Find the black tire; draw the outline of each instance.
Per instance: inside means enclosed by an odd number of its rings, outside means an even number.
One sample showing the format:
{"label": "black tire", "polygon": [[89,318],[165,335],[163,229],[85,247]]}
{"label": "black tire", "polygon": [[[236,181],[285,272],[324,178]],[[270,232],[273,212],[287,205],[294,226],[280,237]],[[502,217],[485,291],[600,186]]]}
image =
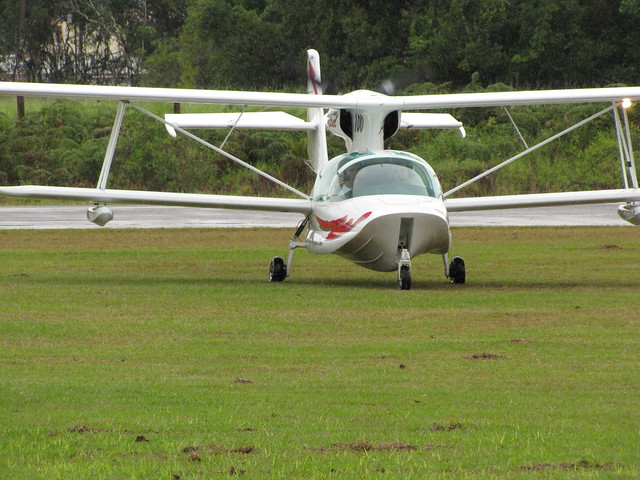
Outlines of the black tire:
{"label": "black tire", "polygon": [[450,264],[449,271],[449,276],[452,283],[459,284],[464,284],[466,280],[466,272],[464,260],[460,257],[454,257]]}
{"label": "black tire", "polygon": [[402,266],[399,272],[398,285],[401,290],[410,290],[411,286],[411,274],[409,266]]}
{"label": "black tire", "polygon": [[271,261],[269,271],[269,278],[270,282],[281,282],[285,280],[286,276],[286,266],[284,260],[280,257],[274,257]]}

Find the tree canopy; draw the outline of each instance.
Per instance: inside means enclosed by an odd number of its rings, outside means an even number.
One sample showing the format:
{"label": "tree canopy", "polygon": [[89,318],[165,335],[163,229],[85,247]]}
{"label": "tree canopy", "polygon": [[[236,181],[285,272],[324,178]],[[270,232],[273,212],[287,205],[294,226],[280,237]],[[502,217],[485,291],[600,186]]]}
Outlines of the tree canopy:
{"label": "tree canopy", "polygon": [[487,85],[497,82],[518,86],[545,87],[599,86],[615,83],[637,84],[640,79],[640,41],[636,30],[640,15],[640,0],[452,0],[448,2],[413,0],[364,0],[357,2],[342,0],[76,0],[53,2],[44,0],[0,0],[0,65],[5,77],[52,81],[88,83],[119,83],[190,87],[272,89],[304,84],[304,51],[310,47],[320,51],[323,62],[323,75],[333,92],[362,87],[375,88],[390,78],[401,78],[401,84],[428,81],[463,86],[473,81]]}
{"label": "tree canopy", "polygon": [[0,0],[0,73],[14,80],[94,83],[139,84],[142,74],[142,62],[154,50],[153,44],[166,36],[176,35],[186,16],[186,2],[178,0],[65,0],[54,2],[46,0]]}

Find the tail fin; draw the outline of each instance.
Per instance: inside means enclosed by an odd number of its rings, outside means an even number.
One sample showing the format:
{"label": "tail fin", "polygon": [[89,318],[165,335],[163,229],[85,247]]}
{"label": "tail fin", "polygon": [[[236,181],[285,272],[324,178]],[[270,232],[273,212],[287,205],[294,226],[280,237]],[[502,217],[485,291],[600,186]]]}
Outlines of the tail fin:
{"label": "tail fin", "polygon": [[[328,161],[324,112],[323,108],[308,108],[308,121],[316,126],[315,130],[308,132],[308,153],[311,164],[317,173]],[[315,95],[322,95],[320,63],[319,55],[316,50],[311,49],[307,51],[307,71],[308,75],[307,82],[307,93]]]}
{"label": "tail fin", "polygon": [[307,51],[308,58],[307,61],[307,72],[308,76],[307,83],[307,93],[309,94],[322,95],[321,76],[319,53],[315,50],[311,49]]}

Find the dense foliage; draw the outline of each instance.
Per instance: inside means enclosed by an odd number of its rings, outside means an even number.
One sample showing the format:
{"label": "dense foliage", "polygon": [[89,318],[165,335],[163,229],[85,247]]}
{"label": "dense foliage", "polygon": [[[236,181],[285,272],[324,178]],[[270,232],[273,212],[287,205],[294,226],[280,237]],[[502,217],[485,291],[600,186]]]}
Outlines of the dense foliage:
{"label": "dense foliage", "polygon": [[635,32],[640,13],[631,1],[591,0],[587,1],[569,0],[460,0],[445,2],[411,0],[348,2],[337,0],[298,1],[294,0],[199,0],[190,10],[174,48],[185,54],[182,61],[180,81],[186,86],[236,85],[245,88],[273,87],[296,82],[302,75],[299,59],[306,48],[315,47],[323,55],[325,76],[336,90],[347,90],[363,86],[373,88],[390,77],[402,76],[407,81],[451,82],[459,87],[468,83],[474,74],[485,84],[502,82],[514,85],[547,86],[593,86],[616,82],[635,83],[640,77],[640,41]]}
{"label": "dense foliage", "polygon": [[640,15],[640,0],[453,0],[448,2],[415,0],[365,0],[358,2],[337,0],[63,0],[0,0],[0,69],[17,78],[78,82],[106,82],[212,88],[277,88],[303,84],[305,49],[315,48],[323,55],[325,78],[336,91],[365,87],[373,88],[393,76],[405,83],[428,81],[464,86],[474,78],[485,85],[497,82],[534,87],[600,86],[614,82],[637,84],[640,79],[640,39],[636,33]]}

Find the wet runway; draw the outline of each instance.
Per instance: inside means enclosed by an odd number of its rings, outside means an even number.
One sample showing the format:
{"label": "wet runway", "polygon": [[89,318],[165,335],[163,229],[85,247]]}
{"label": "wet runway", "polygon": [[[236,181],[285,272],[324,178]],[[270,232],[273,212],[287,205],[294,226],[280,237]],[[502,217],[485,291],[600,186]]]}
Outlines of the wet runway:
{"label": "wet runway", "polygon": [[[87,206],[66,206],[5,207],[0,207],[0,229],[77,229],[100,228],[208,228],[295,227],[303,218],[301,214],[182,207],[110,205],[114,212],[114,219],[104,227],[98,227],[87,220],[86,215]],[[579,226],[630,225],[617,217],[617,204],[594,205],[532,208],[456,213],[450,213],[451,226]]]}
{"label": "wet runway", "polygon": [[10,207],[0,207],[0,229],[79,229],[102,228],[207,228],[294,227],[304,218],[302,214],[221,209],[138,205],[134,206],[110,205],[114,213],[114,219],[104,227],[100,227],[88,221],[86,215],[87,207],[83,206]]}

